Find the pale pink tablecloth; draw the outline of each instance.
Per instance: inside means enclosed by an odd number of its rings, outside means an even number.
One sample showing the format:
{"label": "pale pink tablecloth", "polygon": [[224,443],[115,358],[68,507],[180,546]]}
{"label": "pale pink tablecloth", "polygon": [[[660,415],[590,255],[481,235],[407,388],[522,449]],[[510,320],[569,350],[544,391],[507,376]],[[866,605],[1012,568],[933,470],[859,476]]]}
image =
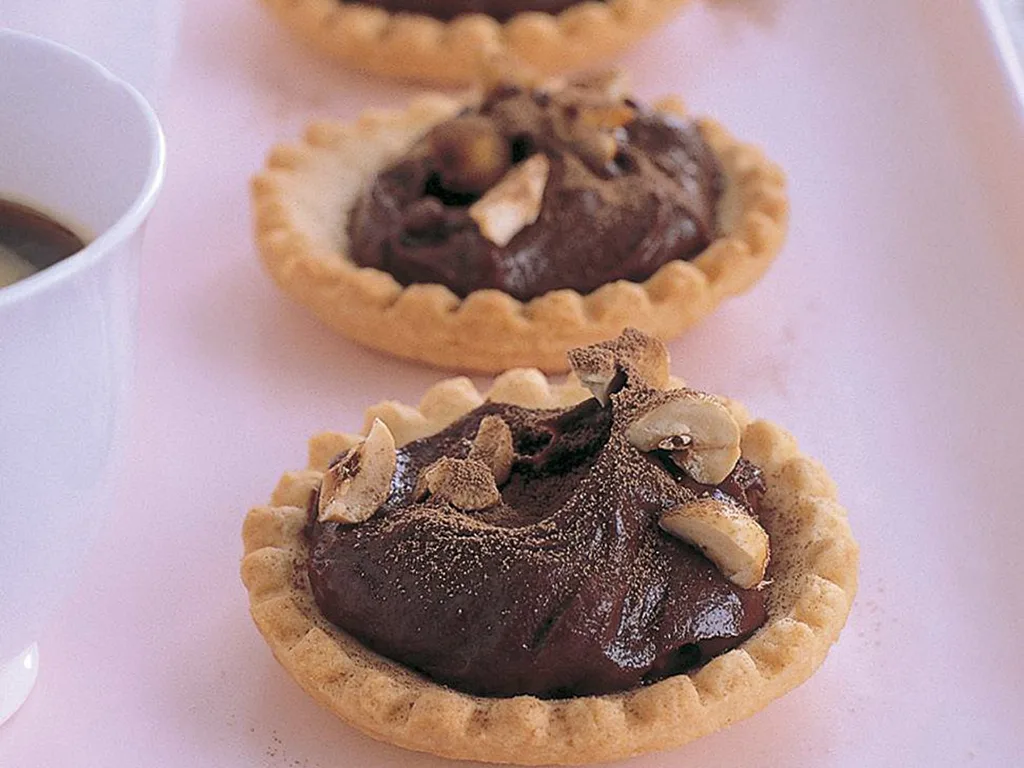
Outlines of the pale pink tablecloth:
{"label": "pale pink tablecloth", "polygon": [[[696,385],[742,398],[754,412],[784,422],[834,472],[863,550],[861,592],[842,640],[813,680],[748,721],[683,749],[637,761],[636,766],[725,766],[1010,765],[1022,755],[1022,659],[1020,433],[1024,418],[1021,303],[1022,130],[972,4],[822,2],[818,0],[720,0],[693,7],[625,60],[643,97],[680,90],[696,111],[713,113],[743,137],[761,142],[792,176],[792,235],[780,260],[761,284],[672,346],[675,370]],[[333,69],[288,40],[250,0],[210,0],[187,3],[174,76],[161,106],[170,148],[168,183],[150,226],[143,275],[141,334],[133,451],[118,505],[71,600],[42,642],[39,689],[0,734],[2,768],[442,765],[360,736],[317,708],[279,668],[250,622],[238,573],[240,523],[247,508],[264,500],[282,470],[303,465],[306,435],[323,428],[358,429],[363,406],[385,397],[413,401],[440,374],[366,351],[333,336],[278,294],[258,268],[251,241],[246,181],[273,142],[294,137],[311,117],[352,117],[367,105],[398,105],[411,90]]]}

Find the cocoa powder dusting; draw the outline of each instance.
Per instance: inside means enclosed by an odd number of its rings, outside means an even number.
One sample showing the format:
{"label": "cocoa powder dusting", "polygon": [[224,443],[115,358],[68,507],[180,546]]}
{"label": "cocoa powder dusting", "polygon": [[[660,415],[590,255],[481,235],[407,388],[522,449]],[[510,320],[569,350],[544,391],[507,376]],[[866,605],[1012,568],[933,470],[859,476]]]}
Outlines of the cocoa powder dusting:
{"label": "cocoa powder dusting", "polygon": [[[766,619],[762,593],[733,586],[696,550],[660,531],[656,520],[662,511],[704,494],[724,492],[755,513],[762,488],[759,470],[742,459],[728,479],[717,487],[702,486],[685,477],[660,452],[640,453],[624,439],[620,419],[638,406],[636,393],[626,389],[612,395],[610,408],[592,399],[566,410],[540,411],[493,403],[484,404],[443,431],[400,448],[390,497],[371,519],[358,525],[310,522],[311,554],[307,570],[315,599],[325,616],[369,647],[437,681],[469,693],[492,696],[530,695],[557,697],[607,693],[629,689],[691,668],[747,638]],[[421,471],[443,457],[466,459],[481,421],[488,415],[500,417],[510,429],[516,454],[509,477],[500,487],[501,501],[486,509],[469,511],[429,498],[417,503],[413,494]]]}

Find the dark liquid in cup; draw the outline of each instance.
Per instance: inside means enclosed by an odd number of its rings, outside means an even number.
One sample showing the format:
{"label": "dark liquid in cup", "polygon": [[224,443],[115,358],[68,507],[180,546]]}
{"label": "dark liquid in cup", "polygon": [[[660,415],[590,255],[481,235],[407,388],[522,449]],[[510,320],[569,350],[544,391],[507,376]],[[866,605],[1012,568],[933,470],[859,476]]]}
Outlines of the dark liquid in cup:
{"label": "dark liquid in cup", "polygon": [[52,218],[27,206],[0,198],[0,250],[6,250],[30,264],[37,270],[46,268],[84,248],[85,243],[81,237],[70,229]]}

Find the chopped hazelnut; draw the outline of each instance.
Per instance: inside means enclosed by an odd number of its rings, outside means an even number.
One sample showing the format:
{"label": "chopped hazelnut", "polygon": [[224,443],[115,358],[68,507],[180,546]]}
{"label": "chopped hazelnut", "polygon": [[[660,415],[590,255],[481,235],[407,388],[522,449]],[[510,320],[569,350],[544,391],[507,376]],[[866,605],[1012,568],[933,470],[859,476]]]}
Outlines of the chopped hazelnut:
{"label": "chopped hazelnut", "polygon": [[612,350],[620,364],[634,380],[638,378],[652,388],[661,389],[667,384],[669,376],[669,355],[664,343],[659,339],[633,328],[625,328],[618,338],[602,344]]}
{"label": "chopped hazelnut", "polygon": [[661,340],[628,327],[618,338],[589,347],[571,349],[568,354],[570,365],[582,384],[589,389],[603,405],[607,405],[611,394],[622,388],[628,379],[655,389],[664,387],[668,379],[668,352]]}
{"label": "chopped hazelnut", "polygon": [[414,491],[414,498],[421,501],[429,497],[431,501],[449,503],[459,509],[469,511],[485,509],[495,505],[502,500],[496,485],[494,476],[490,468],[481,461],[470,459],[458,459],[442,457],[422,471]]}
{"label": "chopped hazelnut", "polygon": [[731,473],[740,457],[740,428],[726,407],[714,397],[690,390],[680,389],[664,393],[664,397],[654,400],[653,405],[632,421],[627,428],[626,437],[640,451],[670,450],[672,460],[699,483],[714,485],[720,483]]}
{"label": "chopped hazelnut", "polygon": [[622,94],[622,83],[611,72],[575,80],[557,94],[558,109],[554,115],[553,127],[558,138],[566,144],[592,168],[596,170],[604,169],[618,154],[622,129],[636,118],[636,109],[625,101]]}
{"label": "chopped hazelnut", "polygon": [[625,381],[625,373],[620,367],[613,351],[606,347],[596,346],[572,349],[568,353],[568,358],[571,366],[581,384],[591,391],[595,398],[604,406],[608,405],[611,394],[621,388]]}
{"label": "chopped hazelnut", "polygon": [[719,497],[704,497],[670,510],[660,516],[659,525],[667,532],[699,548],[719,569],[731,581],[738,586],[749,589],[757,587],[764,579],[769,559],[769,536],[749,513],[733,500]]}
{"label": "chopped hazelnut", "polygon": [[442,186],[452,192],[470,194],[482,194],[500,180],[511,166],[511,150],[508,142],[490,119],[478,115],[467,115],[439,124],[428,134],[427,141],[431,152],[439,163],[439,175]]}
{"label": "chopped hazelnut", "polygon": [[365,439],[348,451],[340,461],[328,468],[323,477],[321,484],[317,519],[322,522],[360,523],[371,517],[387,499],[396,465],[395,443],[391,432],[382,421],[376,418]]}
{"label": "chopped hazelnut", "polygon": [[514,449],[511,431],[508,425],[499,415],[487,415],[481,421],[467,458],[481,462],[490,468],[496,484],[501,485],[506,482],[510,474],[514,456]]}
{"label": "chopped hazelnut", "polygon": [[494,186],[469,208],[468,214],[477,224],[483,236],[497,245],[504,247],[524,228],[536,222],[540,212],[550,167],[547,157],[539,152],[515,166]]}

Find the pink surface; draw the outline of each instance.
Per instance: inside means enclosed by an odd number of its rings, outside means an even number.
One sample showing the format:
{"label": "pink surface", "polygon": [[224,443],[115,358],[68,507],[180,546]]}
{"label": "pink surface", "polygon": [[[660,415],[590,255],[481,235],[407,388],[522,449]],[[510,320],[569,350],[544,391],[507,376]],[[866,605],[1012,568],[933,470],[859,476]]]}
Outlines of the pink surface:
{"label": "pink surface", "polygon": [[[1012,765],[1024,754],[1024,609],[1020,589],[1024,528],[1019,499],[1020,434],[1024,425],[1024,270],[1019,243],[1024,242],[1024,133],[976,10],[969,3],[824,3],[817,0],[721,0],[692,8],[625,61],[645,97],[678,89],[696,111],[717,115],[741,136],[762,142],[792,176],[793,236],[765,282],[672,346],[676,370],[696,385],[740,397],[754,413],[784,422],[833,471],[862,547],[862,588],[842,640],[813,680],[749,720],[686,748],[637,760],[635,766],[757,765],[761,766]],[[170,152],[168,183],[150,226],[145,265],[134,449],[120,503],[59,623],[41,639],[40,685],[23,710],[0,733],[0,766],[231,766],[442,765],[362,737],[317,708],[277,666],[248,618],[245,595],[237,575],[242,514],[265,499],[281,470],[303,464],[305,436],[321,428],[357,429],[363,407],[384,397],[413,401],[440,374],[372,354],[333,337],[276,293],[257,266],[250,238],[246,182],[273,141],[292,138],[311,116],[353,116],[366,105],[401,104],[409,89],[332,70],[283,37],[249,0],[188,3],[173,82],[162,105]]]}

